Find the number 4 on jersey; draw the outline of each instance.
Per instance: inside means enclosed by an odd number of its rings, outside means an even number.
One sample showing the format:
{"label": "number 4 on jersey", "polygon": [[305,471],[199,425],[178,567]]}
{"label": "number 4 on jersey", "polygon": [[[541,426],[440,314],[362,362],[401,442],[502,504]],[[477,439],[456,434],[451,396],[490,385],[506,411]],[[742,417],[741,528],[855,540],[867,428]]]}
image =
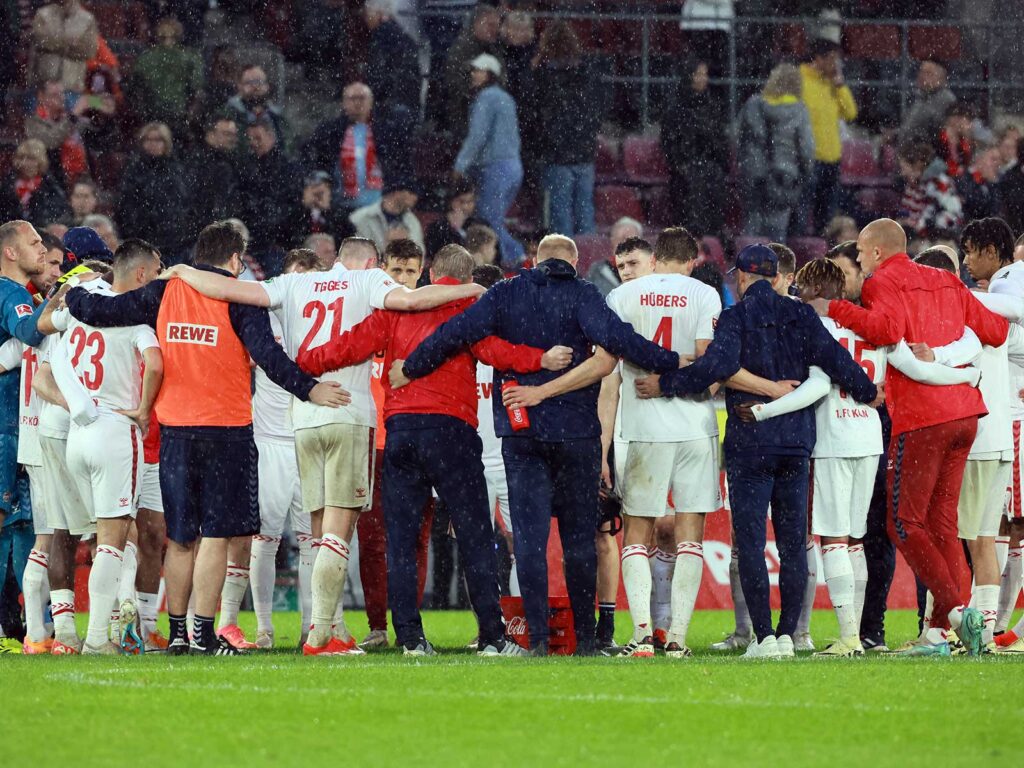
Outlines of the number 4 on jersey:
{"label": "number 4 on jersey", "polygon": [[652,340],[654,344],[656,344],[669,351],[673,349],[672,345],[673,335],[673,318],[670,316],[664,316],[659,322]]}

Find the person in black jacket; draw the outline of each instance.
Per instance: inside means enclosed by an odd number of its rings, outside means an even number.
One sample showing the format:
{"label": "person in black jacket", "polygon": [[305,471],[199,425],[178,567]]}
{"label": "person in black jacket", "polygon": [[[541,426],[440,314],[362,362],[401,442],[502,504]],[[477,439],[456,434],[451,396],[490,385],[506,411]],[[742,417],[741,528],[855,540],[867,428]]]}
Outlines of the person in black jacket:
{"label": "person in black jacket", "polygon": [[394,18],[395,0],[367,0],[364,11],[364,17],[371,32],[365,70],[365,77],[368,85],[378,101],[383,104],[395,103],[404,105],[415,114],[419,115],[422,78],[420,70],[417,44],[401,27]]}
{"label": "person in black jacket", "polygon": [[594,232],[594,191],[596,140],[601,118],[601,99],[597,91],[597,79],[580,57],[580,44],[570,25],[560,21],[547,26],[542,34],[534,75],[539,124],[545,126],[540,136],[542,161],[545,165],[544,186],[549,196],[550,216],[549,228],[553,231],[570,236]]}
{"label": "person in black jacket", "polygon": [[192,223],[197,230],[215,221],[239,216],[241,211],[239,171],[236,151],[239,135],[239,127],[230,115],[211,115],[207,120],[203,144],[197,147],[187,157],[187,168],[192,196]]}
{"label": "person in black jacket", "polygon": [[334,204],[330,177],[325,171],[316,171],[305,178],[301,198],[301,205],[297,211],[297,218],[290,227],[290,240],[293,245],[303,244],[310,235],[326,234],[330,236],[336,244],[354,233],[354,229],[348,217],[348,212]]}
{"label": "person in black jacket", "polygon": [[670,170],[669,192],[674,223],[685,223],[690,230],[701,235],[716,235],[722,232],[726,172],[728,161],[728,143],[724,133],[725,115],[721,99],[708,88],[708,64],[692,58],[680,67],[678,84],[670,96],[663,115],[661,129],[661,145]]}
{"label": "person in black jacket", "polygon": [[193,231],[190,220],[192,206],[190,189],[184,167],[172,153],[173,147],[171,132],[165,123],[154,122],[143,126],[138,135],[139,151],[124,171],[116,209],[116,218],[123,238],[138,238],[154,244],[161,252],[166,262],[171,264],[186,260]]}
{"label": "person in black jacket", "polygon": [[46,148],[40,140],[28,139],[18,145],[13,158],[14,171],[0,184],[0,222],[23,218],[41,230],[48,225],[70,216],[71,211],[63,191],[54,177],[48,173],[49,165]]}
{"label": "person in black jacket", "polygon": [[425,231],[425,253],[428,259],[427,266],[435,253],[445,245],[454,244],[466,246],[466,232],[471,223],[478,220],[473,218],[476,205],[476,189],[469,179],[462,177],[455,181],[450,187],[446,196],[446,211],[444,216],[431,223]]}
{"label": "person in black jacket", "polygon": [[279,274],[283,266],[284,249],[291,245],[293,239],[292,226],[300,218],[303,187],[299,167],[286,156],[272,122],[268,120],[260,120],[248,127],[246,133],[254,155],[241,169],[241,195],[243,219],[249,227],[251,235],[251,252],[268,276]]}

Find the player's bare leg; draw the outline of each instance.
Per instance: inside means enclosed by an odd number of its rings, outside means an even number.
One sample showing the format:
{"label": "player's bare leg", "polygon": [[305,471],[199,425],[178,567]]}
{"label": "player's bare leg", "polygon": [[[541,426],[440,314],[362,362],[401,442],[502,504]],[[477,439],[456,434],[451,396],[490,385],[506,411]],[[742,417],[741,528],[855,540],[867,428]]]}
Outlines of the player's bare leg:
{"label": "player's bare leg", "polygon": [[664,649],[672,615],[672,581],[677,562],[677,543],[675,529],[675,514],[656,519],[649,553],[652,572],[652,615],[654,644],[656,649]]}
{"label": "player's bare leg", "polygon": [[82,653],[86,655],[110,655],[119,653],[119,647],[109,640],[110,617],[117,599],[124,558],[124,550],[132,520],[127,516],[112,518],[97,519],[96,552],[89,580],[90,607],[88,628]]}
{"label": "player's bare leg", "polygon": [[1006,632],[1022,587],[1022,553],[1021,542],[1024,529],[1024,520],[1008,520],[1004,518],[1001,523],[1000,534],[1006,539],[1006,554],[1004,567],[1001,574],[1001,585],[995,632],[1000,634],[996,641],[998,645],[1010,644],[1018,638],[1003,638],[1001,634]]}
{"label": "player's bare leg", "polygon": [[357,649],[355,642],[347,628],[338,608],[344,589],[349,557],[349,544],[359,513],[359,509],[353,509],[327,506],[322,510],[314,511],[311,516],[314,536],[322,530],[312,572],[312,610],[310,632],[303,651],[310,655],[324,652],[332,640],[337,640],[338,649]]}
{"label": "player's bare leg", "polygon": [[220,646],[220,641],[215,632],[214,619],[225,579],[230,538],[204,537],[199,543],[193,571],[193,589],[195,600],[194,636],[192,644],[193,650],[212,653],[210,649]]}
{"label": "player's bare leg", "polygon": [[45,624],[44,613],[50,594],[50,587],[48,574],[50,553],[52,546],[53,534],[37,534],[32,548],[29,554],[23,577],[23,587],[26,633],[23,652],[27,654],[49,654],[52,646]]}
{"label": "player's bare leg", "polygon": [[168,539],[164,567],[166,596],[170,627],[168,654],[187,654],[189,650],[189,642],[187,617],[192,590],[195,553],[199,542],[194,542],[184,545]]}
{"label": "player's bare leg", "polygon": [[801,613],[798,622],[796,632],[793,638],[794,649],[798,651],[815,651],[810,632],[810,624],[817,587],[817,558],[813,536],[808,532],[806,549],[808,573]]}
{"label": "player's bare leg", "polygon": [[135,580],[138,612],[147,651],[157,651],[166,650],[168,642],[157,630],[157,623],[159,608],[159,585],[161,572],[163,565],[163,548],[166,537],[166,523],[163,514],[149,509],[139,508],[136,520],[136,527],[138,535],[138,564]]}
{"label": "player's bare leg", "polygon": [[652,572],[648,556],[648,545],[654,530],[654,518],[624,515],[623,544],[621,563],[622,575],[634,628],[632,640],[622,649],[620,656],[652,657],[654,652],[653,645],[651,611]]}
{"label": "player's bare leg", "polygon": [[223,638],[234,647],[246,650],[256,649],[256,644],[248,641],[238,624],[238,615],[241,602],[249,585],[252,541],[251,535],[229,538],[227,552],[227,562],[224,583],[221,594],[221,611],[218,623],[217,635]]}
{"label": "player's bare leg", "polygon": [[706,514],[697,513],[677,513],[672,518],[674,538],[677,542],[675,565],[671,583],[671,623],[666,639],[666,655],[671,658],[685,658],[693,655],[685,643],[704,571],[703,548],[703,538]]}

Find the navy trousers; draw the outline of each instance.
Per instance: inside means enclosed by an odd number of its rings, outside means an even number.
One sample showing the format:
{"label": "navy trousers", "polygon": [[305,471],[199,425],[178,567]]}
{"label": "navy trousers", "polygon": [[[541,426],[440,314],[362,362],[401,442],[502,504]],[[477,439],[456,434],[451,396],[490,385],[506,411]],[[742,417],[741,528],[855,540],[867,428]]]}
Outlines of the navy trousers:
{"label": "navy trousers", "polygon": [[510,510],[519,583],[532,647],[549,639],[549,599],[548,590],[547,551],[551,517],[557,518],[563,553],[565,578],[572,608],[578,650],[591,650],[594,644],[597,565],[595,535],[598,519],[598,495],[600,480],[600,440],[596,438],[566,440],[561,442],[545,442],[526,437],[505,437],[502,449],[508,483]]}
{"label": "navy trousers", "polygon": [[476,430],[458,418],[441,415],[417,415],[388,418],[382,478],[382,505],[387,535],[388,595],[398,644],[414,643],[424,638],[418,602],[416,553],[424,509],[434,488],[450,514],[459,549],[460,562],[464,565],[470,600],[478,620],[480,647],[504,637],[504,625],[500,608],[494,536],[481,456],[482,444]]}
{"label": "navy trousers", "polygon": [[881,643],[885,640],[884,622],[887,600],[895,570],[895,547],[887,532],[887,507],[886,484],[889,442],[891,435],[891,420],[883,405],[878,410],[883,430],[883,449],[868,514],[866,534],[863,542],[868,574],[860,632],[862,637]]}
{"label": "navy trousers", "polygon": [[[770,635],[793,635],[798,622],[808,573],[806,556],[807,508],[809,476],[809,458],[802,456],[764,456],[740,455],[728,457],[727,469],[740,579],[755,634],[759,641]],[[773,630],[770,603],[770,587],[764,552],[766,544],[766,526],[769,503],[772,511],[772,521],[780,559],[780,575],[779,582],[782,610],[777,630]]]}

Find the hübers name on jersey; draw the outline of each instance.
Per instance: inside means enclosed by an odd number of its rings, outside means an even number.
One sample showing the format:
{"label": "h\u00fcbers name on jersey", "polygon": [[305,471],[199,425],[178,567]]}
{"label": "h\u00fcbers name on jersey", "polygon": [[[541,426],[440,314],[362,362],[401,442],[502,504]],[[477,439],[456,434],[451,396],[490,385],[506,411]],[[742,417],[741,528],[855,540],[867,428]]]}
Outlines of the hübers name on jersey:
{"label": "h\u00fcbers name on jersey", "polygon": [[640,295],[640,306],[675,308],[686,308],[688,299],[687,296],[670,295],[653,293],[649,293]]}
{"label": "h\u00fcbers name on jersey", "polygon": [[216,346],[218,337],[218,328],[214,326],[198,325],[183,323],[168,323],[166,333],[168,342],[197,344],[211,346]]}

